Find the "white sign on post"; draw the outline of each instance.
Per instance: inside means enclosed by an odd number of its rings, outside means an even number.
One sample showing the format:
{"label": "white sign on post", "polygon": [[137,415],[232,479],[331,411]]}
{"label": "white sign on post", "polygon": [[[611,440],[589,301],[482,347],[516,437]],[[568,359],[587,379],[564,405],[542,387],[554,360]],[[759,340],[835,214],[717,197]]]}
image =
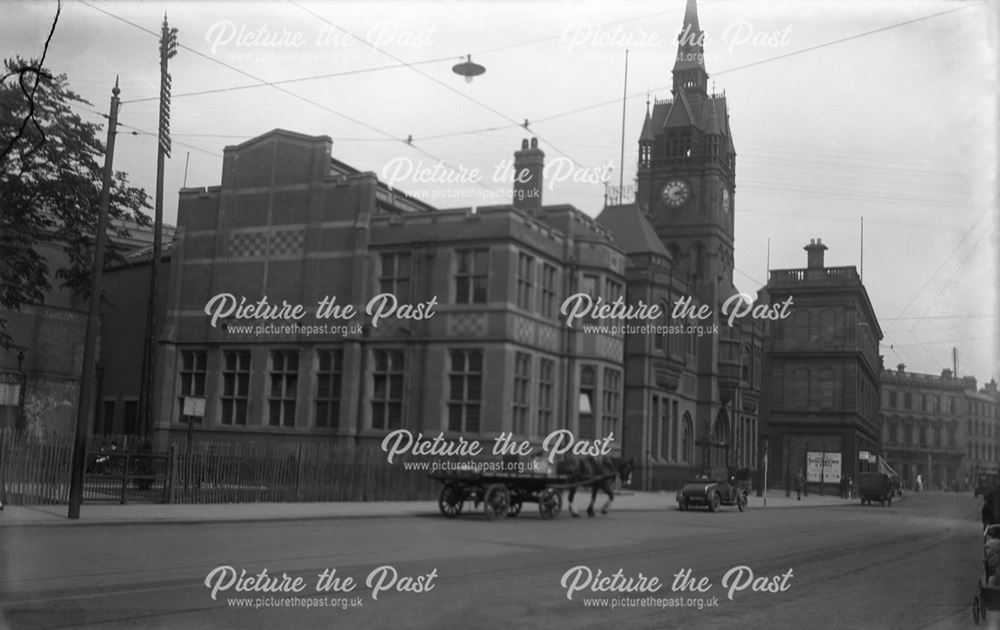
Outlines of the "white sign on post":
{"label": "white sign on post", "polygon": [[183,415],[187,416],[204,417],[205,407],[205,397],[185,397],[183,404]]}
{"label": "white sign on post", "polygon": [[806,476],[807,482],[818,483],[822,482],[826,483],[839,484],[841,477],[841,462],[842,460],[840,452],[807,452],[807,465]]}
{"label": "white sign on post", "polygon": [[20,397],[20,383],[10,383],[0,382],[0,406],[15,406],[19,405]]}

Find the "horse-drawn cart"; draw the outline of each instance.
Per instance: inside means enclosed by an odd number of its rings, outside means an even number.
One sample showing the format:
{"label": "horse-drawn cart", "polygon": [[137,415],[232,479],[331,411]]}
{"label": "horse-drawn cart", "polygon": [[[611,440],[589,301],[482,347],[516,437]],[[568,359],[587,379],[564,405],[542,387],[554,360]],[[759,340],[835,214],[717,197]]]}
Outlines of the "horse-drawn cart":
{"label": "horse-drawn cart", "polygon": [[544,519],[551,519],[559,513],[562,507],[561,487],[569,483],[570,477],[536,472],[512,473],[505,474],[466,470],[443,473],[431,473],[430,477],[442,482],[443,486],[438,501],[440,512],[451,519],[462,513],[465,503],[470,500],[477,509],[481,503],[488,520],[517,516],[525,503],[537,503],[540,516]]}
{"label": "horse-drawn cart", "polygon": [[429,475],[444,484],[438,502],[440,512],[451,519],[460,514],[466,501],[472,501],[476,509],[482,502],[487,519],[492,520],[519,515],[524,503],[537,503],[542,519],[551,519],[561,511],[563,502],[562,491],[567,490],[569,511],[575,517],[579,516],[572,505],[576,491],[581,488],[591,488],[591,498],[587,511],[588,516],[595,516],[594,505],[598,492],[604,492],[608,497],[600,512],[606,515],[614,495],[614,485],[617,479],[626,486],[630,483],[634,461],[620,457],[604,456],[600,457],[566,457],[553,464],[536,457],[529,461],[505,461],[506,471],[496,472],[491,466],[469,467],[447,472],[434,472]]}

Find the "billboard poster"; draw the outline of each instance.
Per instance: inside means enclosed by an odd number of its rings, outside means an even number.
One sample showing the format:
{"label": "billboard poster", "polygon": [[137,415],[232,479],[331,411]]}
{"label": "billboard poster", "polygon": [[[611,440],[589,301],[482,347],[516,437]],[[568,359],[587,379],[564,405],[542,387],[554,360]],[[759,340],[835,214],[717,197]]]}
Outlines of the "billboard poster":
{"label": "billboard poster", "polygon": [[815,452],[809,451],[807,456],[806,481],[812,483],[826,483],[839,484],[841,477],[841,453],[837,452]]}

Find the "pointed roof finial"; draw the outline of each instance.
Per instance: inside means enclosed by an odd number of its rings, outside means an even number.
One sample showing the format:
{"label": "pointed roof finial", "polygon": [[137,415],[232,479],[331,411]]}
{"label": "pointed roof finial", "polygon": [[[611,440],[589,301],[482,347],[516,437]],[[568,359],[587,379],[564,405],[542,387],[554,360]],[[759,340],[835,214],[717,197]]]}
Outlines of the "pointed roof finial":
{"label": "pointed roof finial", "polygon": [[697,11],[696,0],[687,0],[683,26],[677,37],[678,41],[677,56],[675,61],[674,72],[698,68],[705,73],[704,58],[704,34],[700,26]]}
{"label": "pointed roof finial", "polygon": [[119,83],[119,77],[120,76],[116,75],[116,79],[114,87],[112,91],[113,96],[116,97],[120,94]]}

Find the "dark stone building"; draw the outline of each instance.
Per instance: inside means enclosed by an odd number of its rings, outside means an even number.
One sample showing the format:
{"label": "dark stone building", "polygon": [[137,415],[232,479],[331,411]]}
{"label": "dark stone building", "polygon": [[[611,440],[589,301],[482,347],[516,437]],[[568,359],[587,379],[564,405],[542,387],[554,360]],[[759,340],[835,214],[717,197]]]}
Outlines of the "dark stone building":
{"label": "dark stone building", "polygon": [[[979,455],[986,455],[985,461],[996,467],[996,454],[991,447],[988,452],[981,452],[972,433],[967,436],[962,426],[967,409],[966,390],[970,387],[975,393],[975,380],[970,377],[964,379],[954,377],[951,370],[944,370],[940,376],[907,372],[903,364],[899,364],[895,371],[886,370],[882,372],[881,413],[881,435],[884,457],[910,488],[919,473],[926,488],[948,486],[959,480],[964,487],[964,477],[975,469],[973,462],[980,463]],[[966,444],[972,470],[962,464],[966,459]],[[991,429],[995,421],[986,425]],[[978,455],[972,459],[973,450]]]}
{"label": "dark stone building", "polygon": [[768,285],[760,292],[763,300],[775,304],[792,299],[788,318],[770,322],[764,364],[763,434],[768,443],[770,479],[784,483],[801,469],[808,474],[807,453],[824,460],[824,468],[831,466],[829,478],[835,479],[832,465],[839,453],[841,475],[855,477],[862,468],[858,461],[859,452],[880,453],[879,396],[882,368],[878,348],[882,332],[868,296],[855,267],[825,267],[824,252],[827,248],[818,238],[803,248],[808,252],[806,268],[770,270]]}
{"label": "dark stone building", "polygon": [[[703,468],[730,466],[748,469],[756,468],[763,325],[751,319],[739,319],[730,326],[722,316],[724,302],[738,293],[733,283],[736,156],[725,94],[709,93],[700,25],[695,1],[688,1],[674,65],[671,99],[655,101],[647,111],[640,137],[636,201],[632,206],[607,208],[597,219],[612,229],[628,255],[626,264],[630,302],[640,299],[663,305],[668,312],[677,299],[686,296],[712,310],[713,318],[703,321],[680,320],[667,323],[694,326],[695,330],[627,339],[627,416],[637,418],[634,427],[643,427],[644,434],[635,436],[647,460],[662,463],[663,471],[676,484],[687,471],[674,469],[671,464],[697,462]],[[697,456],[681,458],[662,448],[663,439],[679,445],[678,454],[693,449]],[[672,435],[679,401],[683,415],[678,441],[662,437]],[[686,438],[682,428],[693,422],[695,441]],[[709,329],[718,324],[717,332],[699,334],[698,325]],[[659,430],[660,417],[670,422],[671,429]],[[639,422],[639,418],[652,418],[652,422]]]}

